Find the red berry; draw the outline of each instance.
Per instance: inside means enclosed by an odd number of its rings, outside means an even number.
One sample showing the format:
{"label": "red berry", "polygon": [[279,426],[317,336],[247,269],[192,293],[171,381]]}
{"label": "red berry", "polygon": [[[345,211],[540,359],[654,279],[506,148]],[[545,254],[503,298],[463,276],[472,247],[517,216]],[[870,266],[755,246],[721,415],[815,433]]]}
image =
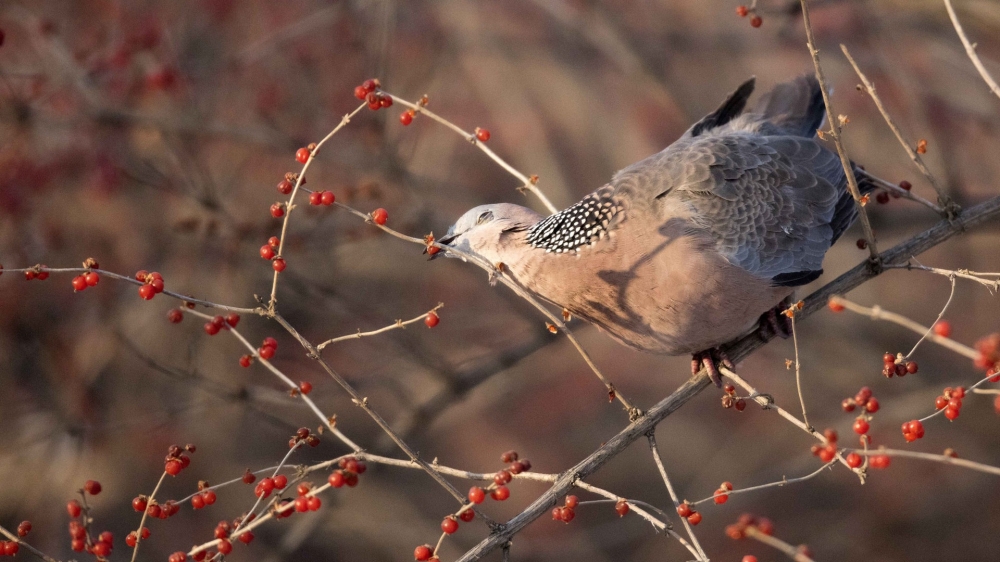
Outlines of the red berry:
{"label": "red berry", "polygon": [[573,495],[568,495],[565,499],[565,506],[570,508],[574,508],[578,506],[579,500],[577,496]]}
{"label": "red berry", "polygon": [[272,268],[277,272],[283,272],[286,267],[286,261],[282,258],[277,258],[272,261]]}
{"label": "red berry", "polygon": [[428,545],[423,545],[415,548],[414,553],[414,559],[417,561],[426,561],[430,559],[433,553],[432,548]]}
{"label": "red berry", "polygon": [[328,481],[331,487],[336,488],[342,487],[345,483],[345,479],[344,474],[340,471],[335,471],[328,476]]}
{"label": "red berry", "polygon": [[323,205],[327,206],[332,205],[335,201],[335,196],[332,192],[328,191],[324,191],[321,195],[321,201]]}
{"label": "red berry", "polygon": [[126,537],[125,542],[128,547],[134,548],[138,541],[135,531],[131,531]]}
{"label": "red berry", "polygon": [[156,504],[148,505],[146,512],[149,517],[156,518],[160,518],[162,514],[162,507]]}
{"label": "red berry", "polygon": [[575,512],[574,508],[570,507],[564,507],[560,509],[560,520],[566,523],[571,522],[575,517]]}
{"label": "red berry", "polygon": [[205,507],[204,499],[200,494],[192,497],[190,501],[191,501],[191,505],[193,509],[197,510]]}
{"label": "red berry", "polygon": [[255,537],[253,533],[249,531],[240,534],[238,539],[245,544],[248,544],[253,541]]}
{"label": "red berry", "polygon": [[81,274],[73,278],[71,282],[75,293],[87,289],[87,284],[85,278]]}
{"label": "red berry", "polygon": [[413,114],[409,111],[404,111],[400,116],[399,120],[403,126],[407,126],[411,124],[413,120]]}
{"label": "red berry", "polygon": [[151,300],[155,296],[156,292],[152,286],[148,284],[143,284],[138,290],[140,297],[145,300]]}
{"label": "red berry", "polygon": [[883,362],[888,365],[891,364],[895,364],[896,356],[888,352],[883,355]]}
{"label": "red berry", "polygon": [[82,511],[82,508],[78,501],[72,500],[67,503],[67,511],[70,517],[74,518],[79,517]]}
{"label": "red berry", "polygon": [[217,547],[218,552],[224,555],[227,555],[232,552],[233,547],[231,542],[223,537]]}
{"label": "red berry", "polygon": [[308,502],[308,498],[304,496],[299,496],[294,501],[294,508],[296,512],[303,513],[309,511]]}
{"label": "red berry", "polygon": [[91,287],[95,286],[100,282],[100,277],[98,273],[94,272],[89,272],[85,274],[84,273],[84,277],[87,285]]}
{"label": "red berry", "polygon": [[934,333],[938,336],[948,338],[952,332],[952,328],[950,322],[946,320],[940,320],[934,324],[933,329]]}
{"label": "red berry", "polygon": [[270,260],[274,258],[275,252],[272,246],[268,245],[265,245],[260,248],[260,255],[263,259]]}
{"label": "red berry", "polygon": [[728,492],[724,490],[720,489],[714,492],[713,496],[715,504],[725,504],[728,500]]}
{"label": "red berry", "polygon": [[836,312],[840,312],[844,310],[845,308],[842,304],[835,302],[831,300],[831,301],[828,302],[828,307],[831,311]]}
{"label": "red berry", "polygon": [[751,18],[750,22],[751,26],[755,28],[759,28],[762,24],[762,19],[759,15],[755,15]]}
{"label": "red berry", "polygon": [[217,501],[217,497],[216,493],[212,490],[207,490],[202,493],[203,500],[204,498],[205,505],[213,505]]}
{"label": "red berry", "polygon": [[[867,248],[867,241],[863,238],[859,238],[856,242],[857,247],[862,250]],[[760,19],[755,16],[754,19]],[[753,20],[751,20],[751,23],[753,23]]]}
{"label": "red berry", "polygon": [[142,527],[141,532],[141,536],[140,534],[142,540],[148,539],[150,535],[150,530],[146,527]]}
{"label": "red berry", "polygon": [[429,312],[426,316],[424,321],[425,325],[429,328],[433,328],[438,324],[440,320],[438,315],[434,312]]}
{"label": "red berry", "polygon": [[313,191],[309,196],[309,203],[314,206],[318,206],[322,204],[322,192],[317,191]]}
{"label": "red berry", "polygon": [[274,338],[269,336],[264,339],[262,343],[262,347],[270,347],[276,350],[278,346],[278,341]]}
{"label": "red berry", "polygon": [[899,187],[907,191],[909,191],[913,188],[911,182],[904,180],[899,183]]}
{"label": "red berry", "polygon": [[382,94],[379,98],[380,107],[385,108],[391,107],[393,104],[393,100],[391,96],[387,94]]}
{"label": "red berry", "polygon": [[836,447],[833,445],[828,445],[818,450],[818,456],[822,462],[827,463],[833,460],[836,454]]}
{"label": "red berry", "polygon": [[862,456],[856,453],[851,453],[846,456],[845,460],[847,464],[851,468],[858,468],[863,464],[863,460]]}
{"label": "red berry", "polygon": [[277,186],[277,190],[282,194],[287,195],[291,193],[294,188],[294,184],[287,180],[282,180]]}
{"label": "red berry", "polygon": [[39,280],[46,280],[49,276],[50,274],[48,270],[47,271],[47,266],[43,264],[42,266],[41,264],[41,271],[38,272],[36,278]]}
{"label": "red berry", "polygon": [[359,85],[354,90],[354,96],[360,100],[364,100],[367,96],[368,92],[364,87]]}
{"label": "red berry", "polygon": [[281,218],[285,213],[285,207],[283,203],[277,202],[272,204],[270,208],[270,214],[275,218]]}
{"label": "red berry", "polygon": [[693,526],[697,525],[702,521],[702,516],[700,512],[694,512],[687,518],[688,522]]}
{"label": "red berry", "polygon": [[172,476],[175,476],[179,474],[183,468],[181,462],[177,460],[169,460],[165,465],[164,471]]}
{"label": "red berry", "polygon": [[274,356],[275,352],[275,348],[268,346],[263,346],[257,350],[258,355],[263,359],[268,360]]}
{"label": "red berry", "polygon": [[862,435],[866,434],[869,431],[870,427],[869,423],[863,418],[857,418],[853,425],[853,429],[857,434]]}
{"label": "red berry", "polygon": [[311,383],[305,381],[301,381],[299,385],[299,391],[304,395],[308,395],[311,391],[313,387],[312,387]]}
{"label": "red berry", "polygon": [[734,406],[737,411],[742,411],[744,410],[746,406],[746,401],[742,398],[740,398],[735,401]]}
{"label": "red berry", "polygon": [[888,468],[891,462],[891,458],[886,455],[875,455],[870,457],[869,464],[872,468],[877,469],[883,469]]}
{"label": "red berry", "polygon": [[502,470],[497,473],[494,477],[494,482],[498,485],[502,485],[510,482],[512,478],[510,472],[506,470]]}
{"label": "red berry", "polygon": [[956,398],[960,399],[964,397],[966,393],[964,387],[955,387],[951,393],[951,398]]}
{"label": "red berry", "polygon": [[168,321],[172,323],[180,323],[183,319],[183,312],[178,309],[171,309],[167,314]]}
{"label": "red berry", "polygon": [[959,409],[949,405],[945,410],[944,414],[947,419],[952,420],[956,419],[960,415]]}
{"label": "red berry", "polygon": [[239,362],[240,365],[245,368],[249,368],[252,363],[252,356],[248,355],[244,355],[240,357]]}
{"label": "red berry", "polygon": [[311,155],[311,151],[307,148],[304,147],[297,150],[295,154],[295,157],[298,162],[304,164],[308,161]]}
{"label": "red berry", "polygon": [[485,129],[477,128],[475,130],[475,135],[477,139],[481,142],[486,142],[490,140],[491,135],[489,131]]}
{"label": "red berry", "polygon": [[442,531],[446,534],[451,534],[457,531],[458,527],[458,523],[453,516],[449,516],[444,518],[441,524]]}
{"label": "red berry", "polygon": [[748,13],[748,9],[745,5],[741,5],[736,8],[736,14],[740,17],[746,17]]}
{"label": "red berry", "polygon": [[836,431],[828,428],[824,430],[823,434],[825,439],[828,443],[835,444],[838,440],[838,435]]}
{"label": "red berry", "polygon": [[270,247],[274,248],[278,248],[280,244],[280,240],[277,236],[273,236],[269,238],[267,243]]}
{"label": "red berry", "polygon": [[876,199],[877,203],[882,204],[887,204],[890,200],[890,195],[886,192],[883,191],[876,194]]}
{"label": "red berry", "polygon": [[945,396],[938,396],[935,400],[935,409],[940,410],[944,408],[948,405],[949,401]]}
{"label": "red berry", "polygon": [[307,501],[308,507],[310,511],[317,511],[321,507],[322,503],[320,498],[316,496],[310,496]]}
{"label": "red berry", "polygon": [[480,487],[476,486],[471,488],[468,493],[468,498],[471,503],[475,504],[479,504],[483,502],[485,498],[485,491]]}
{"label": "red berry", "polygon": [[225,322],[231,327],[236,327],[240,320],[240,314],[230,313],[225,318]]}
{"label": "red berry", "polygon": [[683,518],[686,518],[692,515],[694,512],[689,503],[685,502],[677,506],[676,510],[679,516]]}
{"label": "red berry", "polygon": [[853,400],[849,399],[844,399],[841,404],[841,406],[844,412],[851,412],[855,410],[857,404]]}
{"label": "red berry", "polygon": [[870,413],[875,413],[880,409],[880,405],[877,399],[873,397],[868,400],[865,406],[866,411]]}
{"label": "red berry", "polygon": [[750,555],[746,555],[742,558],[741,562],[758,562],[758,560],[756,556]]}
{"label": "red berry", "polygon": [[997,414],[1000,414],[1000,395],[998,395],[994,400],[994,407]]}
{"label": "red berry", "polygon": [[288,481],[287,476],[282,474],[283,475],[278,475],[273,478],[274,487],[278,489],[282,489],[286,487]]}
{"label": "red berry", "polygon": [[378,79],[366,79],[362,84],[363,89],[365,90],[366,94],[372,92],[380,86]]}
{"label": "red berry", "polygon": [[623,499],[619,499],[615,505],[615,510],[618,514],[621,517],[625,516],[630,511],[630,507],[628,503]]}
{"label": "red berry", "polygon": [[24,537],[28,535],[31,530],[32,526],[30,521],[25,520],[21,522],[18,526],[17,531],[19,537]]}
{"label": "red berry", "polygon": [[216,334],[220,331],[220,327],[216,324],[212,322],[208,322],[204,324],[204,329],[205,333],[211,336]]}
{"label": "red berry", "polygon": [[84,489],[88,494],[93,495],[98,495],[102,490],[102,486],[98,481],[92,480],[87,480],[84,485]]}
{"label": "red berry", "polygon": [[475,517],[475,512],[471,508],[463,511],[458,515],[460,519],[465,522],[471,522]]}
{"label": "red berry", "polygon": [[490,494],[491,498],[497,501],[503,501],[509,498],[510,494],[509,488],[505,485],[501,485],[496,488],[492,490]]}
{"label": "red berry", "polygon": [[379,208],[371,213],[372,221],[379,225],[383,225],[387,222],[388,216],[387,211],[383,208]]}

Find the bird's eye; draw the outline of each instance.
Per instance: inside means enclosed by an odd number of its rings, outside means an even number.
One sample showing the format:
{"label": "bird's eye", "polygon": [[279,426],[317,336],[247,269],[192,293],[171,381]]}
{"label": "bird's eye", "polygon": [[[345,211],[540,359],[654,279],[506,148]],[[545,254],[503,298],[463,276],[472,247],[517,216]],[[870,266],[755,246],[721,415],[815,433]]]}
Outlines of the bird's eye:
{"label": "bird's eye", "polygon": [[477,221],[477,225],[479,225],[489,221],[493,219],[493,215],[492,211],[485,211],[479,215]]}

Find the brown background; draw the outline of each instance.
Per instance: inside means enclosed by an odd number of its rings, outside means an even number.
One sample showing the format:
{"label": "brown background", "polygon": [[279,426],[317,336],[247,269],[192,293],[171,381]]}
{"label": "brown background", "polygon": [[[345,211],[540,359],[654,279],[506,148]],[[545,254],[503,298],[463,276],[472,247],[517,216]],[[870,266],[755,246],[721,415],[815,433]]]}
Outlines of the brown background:
{"label": "brown background", "polygon": [[[606,182],[614,171],[661,149],[751,74],[762,88],[811,69],[795,2],[762,2],[763,27],[755,29],[734,14],[735,1],[613,1],[357,2],[191,0],[166,2],[7,2],[0,10],[6,40],[0,51],[0,262],[8,269],[27,265],[74,266],[90,255],[112,271],[159,270],[170,289],[247,307],[270,288],[270,269],[256,250],[279,226],[266,211],[297,147],[324,136],[357,102],[350,93],[363,79],[378,75],[388,90],[413,100],[428,92],[432,108],[468,129],[481,125],[493,133],[489,145],[523,172],[541,176],[541,187],[560,208]],[[134,287],[108,281],[75,296],[65,275],[28,283],[9,273],[0,279],[0,522],[9,528],[26,518],[36,523],[32,541],[54,556],[70,558],[63,505],[87,477],[102,480],[105,491],[96,501],[97,528],[116,532],[119,559],[125,559],[124,535],[138,523],[128,501],[153,488],[167,444],[193,442],[199,447],[191,469],[165,487],[168,497],[187,495],[201,478],[215,483],[278,461],[294,428],[317,423],[263,368],[239,368],[241,350],[231,337],[206,337],[193,317],[176,327],[165,322],[169,299],[140,302]],[[278,303],[285,316],[314,342],[416,316],[443,301],[441,325],[432,331],[420,326],[330,348],[326,356],[426,458],[469,470],[496,471],[501,451],[516,448],[542,472],[563,471],[619,430],[627,422],[565,339],[547,334],[541,316],[472,266],[452,260],[426,261],[419,248],[382,235],[345,212],[305,208],[293,221]],[[838,52],[841,41],[850,47],[907,135],[929,140],[928,164],[959,202],[968,206],[997,193],[1000,104],[974,72],[938,0],[814,1],[813,20],[838,111],[851,117],[845,135],[851,156],[885,179],[913,181],[917,193],[933,198]],[[698,534],[713,560],[780,559],[776,551],[727,539],[721,530],[745,510],[772,518],[783,540],[811,545],[817,560],[984,560],[996,558],[1000,492],[995,476],[900,459],[862,485],[842,467],[802,484],[735,497],[723,507],[706,506]],[[321,152],[308,181],[364,211],[386,207],[393,227],[410,234],[441,233],[468,207],[494,201],[524,202],[514,179],[461,139],[423,117],[400,127],[398,105],[374,114],[366,110]],[[881,353],[909,350],[914,334],[858,317],[822,312],[800,326],[805,394],[814,425],[838,428],[848,444],[852,418],[838,404],[867,383],[883,404],[871,431],[876,443],[903,447],[899,423],[929,413],[942,387],[978,380],[970,363],[926,344],[917,354],[921,373],[903,380],[881,378]],[[414,470],[372,469],[357,488],[326,495],[322,512],[264,526],[251,549],[237,547],[233,559],[409,560],[414,546],[436,540],[439,520],[454,504],[426,475]],[[700,500],[726,479],[741,487],[802,475],[818,467],[807,436],[768,412],[722,410],[715,390],[704,393],[661,424],[657,435],[680,495]],[[571,526],[540,519],[514,540],[513,560],[687,560],[687,552],[633,515],[620,520],[607,504],[580,508]],[[607,375],[641,406],[650,406],[687,378],[688,359],[640,355],[577,323],[574,329]],[[241,326],[253,342],[273,334],[281,343],[275,363],[296,380],[309,380],[320,407],[339,416],[342,431],[373,451],[400,454],[275,325],[245,317]],[[992,397],[971,396],[956,423],[936,418],[913,449],[935,452],[952,446],[965,458],[1000,464]],[[946,278],[894,270],[850,294],[930,324],[949,294]],[[155,559],[210,539],[214,523],[250,508],[251,492],[242,486],[222,491],[216,506],[156,523],[142,559]],[[594,484],[665,507],[670,504],[646,447],[638,443],[590,479]],[[927,265],[997,272],[997,227],[992,223],[920,257]],[[783,367],[793,347],[775,341],[739,366],[743,375],[795,412],[794,376]],[[997,300],[985,288],[961,282],[948,316],[966,344],[997,327]],[[994,1],[959,1],[959,12],[988,67],[1000,77],[1000,7]],[[875,228],[885,248],[934,223],[933,213],[912,203],[871,207]],[[827,256],[824,282],[863,259],[856,226]],[[511,500],[485,507],[498,521],[511,517],[545,488],[516,482]],[[470,523],[444,544],[444,559],[452,559],[486,535],[485,526]],[[344,448],[327,439],[296,462],[342,455]]]}

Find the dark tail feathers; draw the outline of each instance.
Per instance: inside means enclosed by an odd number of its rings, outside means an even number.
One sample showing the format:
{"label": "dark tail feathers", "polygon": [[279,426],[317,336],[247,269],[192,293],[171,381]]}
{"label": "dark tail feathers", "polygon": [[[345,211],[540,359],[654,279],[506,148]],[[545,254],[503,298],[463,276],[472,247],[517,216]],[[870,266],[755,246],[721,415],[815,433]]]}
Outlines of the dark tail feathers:
{"label": "dark tail feathers", "polygon": [[758,100],[752,112],[758,113],[786,133],[809,138],[814,136],[825,120],[825,105],[819,83],[813,75],[802,75],[790,81],[779,84]]}

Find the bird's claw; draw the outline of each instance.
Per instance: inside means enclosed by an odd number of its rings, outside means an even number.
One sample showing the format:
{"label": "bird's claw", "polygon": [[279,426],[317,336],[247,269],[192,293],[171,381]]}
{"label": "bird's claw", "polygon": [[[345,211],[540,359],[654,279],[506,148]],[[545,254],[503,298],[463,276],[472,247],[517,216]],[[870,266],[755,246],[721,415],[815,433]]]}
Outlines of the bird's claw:
{"label": "bird's claw", "polygon": [[708,374],[711,381],[718,387],[722,387],[721,375],[718,368],[718,363],[730,369],[735,369],[733,363],[721,349],[714,348],[696,353],[692,355],[692,374],[697,374],[703,366]]}

